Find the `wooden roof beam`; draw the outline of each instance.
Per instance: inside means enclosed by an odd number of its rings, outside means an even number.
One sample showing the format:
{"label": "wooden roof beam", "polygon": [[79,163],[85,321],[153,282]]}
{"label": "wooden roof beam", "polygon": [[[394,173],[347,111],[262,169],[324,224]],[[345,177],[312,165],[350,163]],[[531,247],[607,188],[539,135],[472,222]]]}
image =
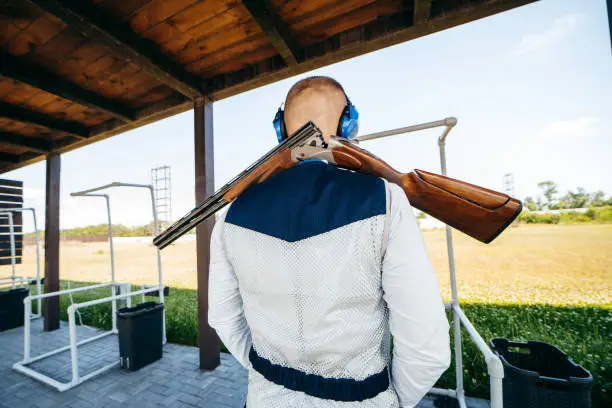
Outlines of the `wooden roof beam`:
{"label": "wooden roof beam", "polygon": [[273,9],[267,0],[242,0],[242,2],[260,27],[268,36],[271,42],[288,66],[294,66],[298,64],[299,46],[291,35],[288,27]]}
{"label": "wooden roof beam", "polygon": [[31,151],[44,154],[48,153],[52,151],[52,143],[48,141],[34,138],[12,133],[0,132],[0,144],[6,145],[19,148],[24,148]]}
{"label": "wooden roof beam", "polygon": [[429,19],[431,7],[432,0],[414,0],[414,24],[417,24],[425,22]]}
{"label": "wooden roof beam", "polygon": [[89,131],[87,127],[79,123],[62,120],[44,114],[6,103],[0,102],[0,116],[14,121],[44,127],[50,130],[63,133],[82,139],[86,139],[89,135]]}
{"label": "wooden roof beam", "polygon": [[132,122],[135,118],[135,112],[131,109],[125,107],[94,92],[84,89],[53,74],[25,63],[21,60],[4,53],[0,53],[0,75],[9,78],[63,98],[87,107],[104,112],[125,122]]}
{"label": "wooden roof beam", "polygon": [[42,154],[29,152],[30,153],[24,153],[20,155],[16,155],[4,153],[0,153],[0,174],[10,171],[16,168],[21,167],[21,163],[28,162],[39,161],[47,156]]}
{"label": "wooden roof beam", "polygon": [[8,163],[12,163],[14,164],[19,163],[20,155],[11,154],[7,153],[1,153],[0,151],[0,162]]}
{"label": "wooden roof beam", "polygon": [[182,66],[161,52],[156,44],[152,41],[138,36],[127,23],[119,23],[100,8],[93,5],[89,2],[80,0],[24,0],[40,7],[86,37],[103,44],[108,50],[139,67],[173,89],[192,99],[203,95],[202,90],[202,79],[188,71]]}

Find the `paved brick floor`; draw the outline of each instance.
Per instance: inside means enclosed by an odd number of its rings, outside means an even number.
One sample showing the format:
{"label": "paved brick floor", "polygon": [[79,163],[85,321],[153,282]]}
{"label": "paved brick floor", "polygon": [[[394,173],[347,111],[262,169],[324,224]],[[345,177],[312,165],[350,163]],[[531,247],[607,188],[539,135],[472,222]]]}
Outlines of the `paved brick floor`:
{"label": "paved brick floor", "polygon": [[[225,353],[221,353],[221,366],[210,373],[198,369],[198,352],[196,348],[170,344],[164,345],[163,358],[137,371],[129,372],[116,367],[67,391],[61,393],[52,388],[13,370],[12,365],[23,358],[23,328],[0,332],[0,407],[23,408],[69,407],[74,408],[99,407],[220,407],[242,408],[246,399],[247,381],[247,372],[234,358]],[[115,334],[79,347],[79,372],[83,375],[118,360],[118,342]],[[37,355],[68,344],[68,329],[62,321],[62,329],[46,333],[42,331],[42,320],[32,321],[32,349]],[[66,382],[71,378],[70,353],[68,351],[29,365],[59,381]],[[77,332],[79,340],[99,334],[97,330],[79,326]]]}
{"label": "paved brick floor", "polygon": [[[78,408],[97,407],[136,407],[140,408],[157,407],[180,407],[243,408],[246,399],[247,385],[247,371],[230,355],[221,353],[221,366],[209,373],[198,369],[198,348],[169,344],[164,345],[163,358],[137,371],[131,372],[116,367],[63,393],[13,370],[12,365],[23,358],[23,328],[0,332],[0,407],[21,408],[39,408],[62,407]],[[83,376],[118,359],[118,341],[115,334],[79,347],[79,372]],[[68,344],[67,324],[63,322],[61,329],[51,332],[42,332],[42,319],[32,321],[32,343],[33,357]],[[70,352],[67,351],[29,366],[61,382],[68,382],[71,377]],[[77,338],[81,340],[102,333],[95,329],[77,326]],[[470,400],[469,408],[485,408],[489,405],[481,400]],[[426,398],[418,408],[435,408],[433,400]]]}

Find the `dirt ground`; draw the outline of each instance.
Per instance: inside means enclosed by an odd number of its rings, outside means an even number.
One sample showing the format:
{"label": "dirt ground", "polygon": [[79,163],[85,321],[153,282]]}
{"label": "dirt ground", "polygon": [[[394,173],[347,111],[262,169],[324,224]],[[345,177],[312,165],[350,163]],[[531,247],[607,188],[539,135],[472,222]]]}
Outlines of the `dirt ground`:
{"label": "dirt ground", "polygon": [[[456,231],[453,235],[459,293],[461,299],[473,302],[502,303],[537,303],[612,306],[612,225],[534,225],[508,228],[494,243],[484,245]],[[62,279],[105,282],[110,280],[110,251],[107,243],[80,243],[66,242],[61,245],[60,263]],[[157,276],[155,247],[145,242],[128,243],[117,241],[115,245],[115,264],[117,280],[139,284],[156,282]],[[195,240],[179,243],[162,250],[162,264],[165,284],[174,287],[195,288],[197,282],[196,271]],[[445,235],[443,230],[430,230],[423,233],[429,253],[436,268],[444,299],[449,299],[450,293]],[[35,247],[26,247],[24,264],[18,266],[18,274],[35,275]],[[0,267],[0,277],[10,273],[9,267]]]}

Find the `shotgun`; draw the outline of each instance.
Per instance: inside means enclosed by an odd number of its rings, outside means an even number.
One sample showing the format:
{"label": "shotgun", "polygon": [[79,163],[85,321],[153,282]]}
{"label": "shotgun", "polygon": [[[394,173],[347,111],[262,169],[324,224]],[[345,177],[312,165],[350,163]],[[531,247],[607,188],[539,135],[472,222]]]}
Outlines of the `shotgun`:
{"label": "shotgun", "polygon": [[153,242],[159,249],[163,249],[234,200],[251,185],[263,182],[279,172],[294,166],[297,162],[311,158],[319,158],[339,167],[380,177],[398,185],[402,188],[412,206],[458,230],[484,243],[491,243],[518,215],[522,209],[522,202],[507,195],[440,175],[416,169],[409,173],[400,173],[379,158],[346,139],[333,136],[326,142],[321,132],[312,122],[308,122],[288,138],[271,150],[183,217],[154,238]]}

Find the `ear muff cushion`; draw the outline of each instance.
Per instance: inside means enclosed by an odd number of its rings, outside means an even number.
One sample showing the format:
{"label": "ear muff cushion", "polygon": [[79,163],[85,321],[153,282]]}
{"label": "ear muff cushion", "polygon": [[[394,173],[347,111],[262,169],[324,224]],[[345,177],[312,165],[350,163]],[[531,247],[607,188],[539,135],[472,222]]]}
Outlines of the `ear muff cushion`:
{"label": "ear muff cushion", "polygon": [[337,135],[345,138],[350,139],[355,138],[357,134],[359,129],[359,116],[358,112],[354,106],[349,101],[343,112],[341,116],[338,124]]}
{"label": "ear muff cushion", "polygon": [[279,108],[277,112],[273,121],[273,124],[277,137],[279,143],[283,141],[286,137],[286,131],[284,121],[284,114],[283,110]]}

